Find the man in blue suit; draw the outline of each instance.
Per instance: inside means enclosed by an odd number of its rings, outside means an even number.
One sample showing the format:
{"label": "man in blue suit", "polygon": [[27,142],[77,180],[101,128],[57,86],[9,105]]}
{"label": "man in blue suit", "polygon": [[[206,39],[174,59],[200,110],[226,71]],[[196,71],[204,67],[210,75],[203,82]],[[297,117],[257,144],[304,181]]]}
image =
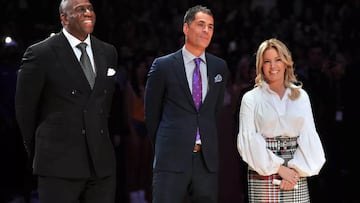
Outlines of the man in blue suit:
{"label": "man in blue suit", "polygon": [[[217,203],[218,193],[218,139],[216,123],[218,112],[223,104],[225,88],[227,80],[227,63],[222,59],[204,51],[208,46],[212,38],[214,30],[214,21],[212,12],[206,7],[198,5],[188,9],[184,17],[183,30],[185,37],[185,45],[178,51],[155,59],[148,74],[145,96],[145,117],[148,133],[151,138],[155,153],[153,165],[153,203],[182,203],[187,193],[191,203]],[[195,67],[194,58],[200,58],[201,96],[200,107],[197,107],[193,95],[193,74]],[[196,139],[198,134],[201,139]]]}
{"label": "man in blue suit", "polygon": [[[24,54],[18,75],[15,104],[16,110],[16,116],[30,161],[33,161],[33,172],[38,178],[38,187],[40,203],[114,203],[116,181],[115,176],[116,161],[113,146],[109,136],[108,120],[112,98],[115,86],[115,75],[118,57],[115,47],[98,39],[91,35],[95,22],[95,12],[89,0],[62,0],[59,8],[61,21],[63,28],[61,32],[29,47]],[[87,43],[86,51],[90,59],[89,69],[96,75],[94,80],[88,80],[84,73],[80,58],[85,54],[76,47],[80,43]]]}

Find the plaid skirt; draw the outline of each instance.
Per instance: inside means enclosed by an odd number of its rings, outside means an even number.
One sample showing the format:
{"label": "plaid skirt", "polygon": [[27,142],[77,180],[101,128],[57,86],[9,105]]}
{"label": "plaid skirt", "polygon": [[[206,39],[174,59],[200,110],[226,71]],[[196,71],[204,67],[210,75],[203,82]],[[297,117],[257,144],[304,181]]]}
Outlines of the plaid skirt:
{"label": "plaid skirt", "polygon": [[[298,182],[298,188],[291,190],[280,190],[278,185],[273,185],[273,180],[276,179],[281,180],[281,178],[278,174],[274,174],[269,176],[264,176],[260,175],[256,172],[249,168],[248,171],[248,192],[249,202],[260,203],[258,202],[271,203],[309,203],[310,201],[308,186],[306,177],[302,177]],[[287,162],[292,158],[297,146],[296,138],[290,138],[277,137],[273,138],[266,138],[267,148],[277,155],[285,159],[284,165],[287,165]]]}

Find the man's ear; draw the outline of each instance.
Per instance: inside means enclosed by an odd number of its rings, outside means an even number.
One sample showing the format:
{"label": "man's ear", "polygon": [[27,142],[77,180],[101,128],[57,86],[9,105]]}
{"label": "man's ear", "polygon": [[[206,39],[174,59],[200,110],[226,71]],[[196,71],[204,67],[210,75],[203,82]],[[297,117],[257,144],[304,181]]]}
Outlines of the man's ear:
{"label": "man's ear", "polygon": [[186,23],[184,23],[183,26],[183,32],[185,36],[187,36],[189,28],[189,25]]}
{"label": "man's ear", "polygon": [[67,15],[65,13],[61,13],[60,15],[60,19],[63,26],[64,25],[68,24],[68,22]]}

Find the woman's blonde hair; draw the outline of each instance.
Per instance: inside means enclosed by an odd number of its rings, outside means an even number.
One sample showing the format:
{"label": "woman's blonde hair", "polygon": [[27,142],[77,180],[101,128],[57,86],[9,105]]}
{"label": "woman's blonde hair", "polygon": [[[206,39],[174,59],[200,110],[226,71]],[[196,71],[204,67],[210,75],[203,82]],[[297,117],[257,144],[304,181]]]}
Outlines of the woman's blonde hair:
{"label": "woman's blonde hair", "polygon": [[284,84],[286,88],[290,88],[291,92],[289,95],[289,99],[293,100],[297,99],[300,95],[300,89],[302,86],[302,82],[298,81],[294,73],[294,63],[292,59],[291,53],[284,43],[279,40],[275,38],[271,38],[271,39],[266,40],[260,44],[256,54],[256,71],[255,86],[261,86],[262,81],[265,81],[265,75],[264,75],[262,67],[263,63],[263,55],[265,51],[271,48],[274,48],[278,53],[283,63],[284,62],[286,66],[286,68],[284,74]]}

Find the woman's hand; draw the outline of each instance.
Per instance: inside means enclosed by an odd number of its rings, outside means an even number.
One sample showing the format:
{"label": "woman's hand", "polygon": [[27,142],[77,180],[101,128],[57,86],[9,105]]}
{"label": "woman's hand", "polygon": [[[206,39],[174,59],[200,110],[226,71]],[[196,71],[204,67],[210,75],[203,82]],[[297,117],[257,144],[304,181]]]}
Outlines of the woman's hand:
{"label": "woman's hand", "polygon": [[282,166],[279,167],[278,173],[282,179],[280,186],[280,189],[286,190],[290,190],[294,189],[297,184],[298,181],[300,177],[297,171],[293,169],[282,165]]}

